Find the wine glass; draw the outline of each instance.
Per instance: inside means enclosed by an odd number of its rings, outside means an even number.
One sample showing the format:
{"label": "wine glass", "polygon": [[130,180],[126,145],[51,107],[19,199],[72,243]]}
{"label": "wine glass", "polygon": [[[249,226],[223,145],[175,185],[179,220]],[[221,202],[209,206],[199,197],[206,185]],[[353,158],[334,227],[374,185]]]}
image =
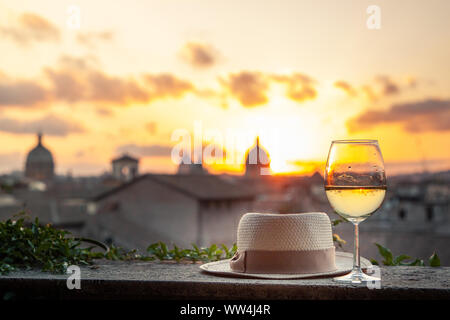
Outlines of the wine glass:
{"label": "wine glass", "polygon": [[386,178],[383,158],[377,140],[336,140],[332,142],[329,152],[325,172],[325,188],[327,197],[331,205],[337,214],[346,220],[353,223],[355,232],[354,243],[353,269],[349,274],[339,277],[333,279],[339,282],[364,283],[374,281],[378,281],[381,279],[364,274],[360,266],[359,243],[359,232],[358,227],[359,223],[363,221],[374,213],[381,205],[384,199],[386,191]]}

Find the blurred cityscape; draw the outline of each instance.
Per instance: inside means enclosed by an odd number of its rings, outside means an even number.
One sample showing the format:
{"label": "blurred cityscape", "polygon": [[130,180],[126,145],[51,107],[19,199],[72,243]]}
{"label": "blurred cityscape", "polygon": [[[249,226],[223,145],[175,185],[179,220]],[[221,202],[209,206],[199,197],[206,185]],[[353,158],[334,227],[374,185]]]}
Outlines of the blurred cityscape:
{"label": "blurred cityscape", "polygon": [[[139,160],[128,153],[111,161],[111,171],[97,176],[81,177],[55,175],[55,162],[49,148],[44,146],[43,137],[39,133],[36,147],[28,153],[23,171],[0,175],[0,219],[5,220],[24,209],[33,218],[37,216],[42,224],[50,223],[55,227],[67,229],[76,235],[92,238],[129,249],[144,250],[151,243],[160,241],[181,246],[190,246],[192,242],[202,246],[214,243],[233,244],[236,240],[236,231],[240,217],[247,212],[274,212],[283,213],[321,211],[327,213],[332,220],[339,218],[330,207],[325,194],[322,175],[317,172],[310,176],[276,175],[260,174],[269,168],[269,154],[259,143],[258,138],[246,154],[245,171],[243,175],[211,174],[200,164],[181,163],[176,174],[139,173]],[[450,265],[450,252],[447,248],[450,238],[449,202],[450,198],[450,171],[430,173],[420,173],[388,177],[388,192],[382,207],[371,217],[361,224],[361,254],[368,258],[379,258],[375,242],[390,248],[394,254],[406,254],[412,257],[426,259],[436,250],[443,265]],[[353,226],[348,223],[342,223],[335,227],[335,232],[348,242],[342,247],[346,251],[352,251]]]}

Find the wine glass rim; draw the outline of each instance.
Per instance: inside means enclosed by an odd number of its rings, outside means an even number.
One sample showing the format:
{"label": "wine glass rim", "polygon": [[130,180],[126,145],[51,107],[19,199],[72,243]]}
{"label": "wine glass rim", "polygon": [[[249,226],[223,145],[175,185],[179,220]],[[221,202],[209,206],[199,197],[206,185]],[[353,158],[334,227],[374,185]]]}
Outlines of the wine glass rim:
{"label": "wine glass rim", "polygon": [[342,140],[333,140],[332,143],[338,143],[355,144],[369,144],[378,143],[378,140],[370,139],[344,139]]}

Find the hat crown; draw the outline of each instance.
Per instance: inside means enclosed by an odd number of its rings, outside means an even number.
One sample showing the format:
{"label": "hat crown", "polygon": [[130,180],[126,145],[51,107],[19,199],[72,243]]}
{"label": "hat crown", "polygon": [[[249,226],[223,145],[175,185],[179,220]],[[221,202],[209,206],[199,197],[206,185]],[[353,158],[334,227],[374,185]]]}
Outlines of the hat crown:
{"label": "hat crown", "polygon": [[248,213],[243,216],[239,223],[237,237],[237,247],[241,250],[261,250],[284,251],[299,251],[320,250],[334,247],[332,236],[331,222],[327,214],[319,212],[312,213],[290,214],[276,214]]}

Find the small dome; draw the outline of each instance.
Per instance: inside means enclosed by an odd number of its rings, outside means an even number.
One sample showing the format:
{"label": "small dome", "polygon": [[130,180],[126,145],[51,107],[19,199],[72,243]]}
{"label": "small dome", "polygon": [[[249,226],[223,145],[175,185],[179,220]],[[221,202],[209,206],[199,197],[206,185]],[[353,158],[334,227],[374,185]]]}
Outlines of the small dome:
{"label": "small dome", "polygon": [[251,165],[270,166],[270,158],[268,153],[264,148],[260,146],[259,141],[259,137],[257,137],[256,140],[255,144],[252,148],[247,151],[246,159],[245,163],[247,164],[245,165]]}
{"label": "small dome", "polygon": [[255,144],[252,148],[248,150],[246,154],[245,165],[245,175],[253,177],[270,174],[268,170],[270,167],[270,158],[268,152],[264,148],[260,146],[259,141],[259,137],[257,137]]}
{"label": "small dome", "polygon": [[25,168],[25,176],[32,179],[42,180],[51,179],[54,173],[54,164],[53,157],[51,153],[47,148],[42,145],[42,135],[38,133],[38,142],[37,146],[30,151],[27,156]]}
{"label": "small dome", "polygon": [[49,163],[53,164],[53,158],[51,153],[48,149],[41,145],[39,145],[30,151],[27,157],[27,164],[38,163]]}

